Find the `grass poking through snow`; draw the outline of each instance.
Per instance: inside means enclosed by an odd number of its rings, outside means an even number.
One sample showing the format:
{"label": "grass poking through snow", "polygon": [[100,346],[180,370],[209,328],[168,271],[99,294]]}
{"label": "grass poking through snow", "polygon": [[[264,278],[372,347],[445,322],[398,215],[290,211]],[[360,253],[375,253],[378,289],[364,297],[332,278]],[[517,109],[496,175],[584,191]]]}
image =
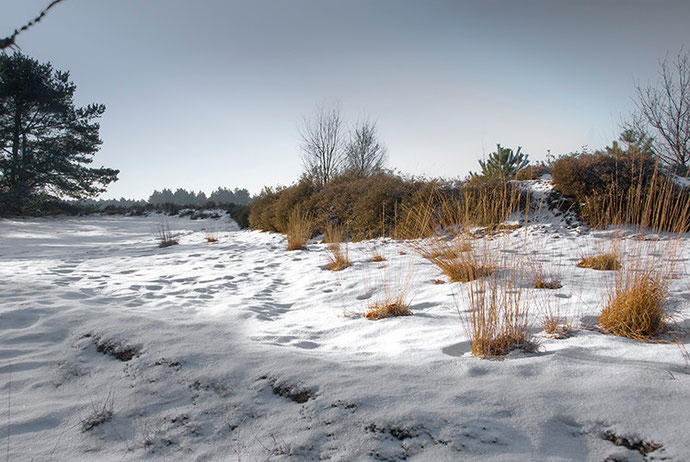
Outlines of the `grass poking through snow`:
{"label": "grass poking through snow", "polygon": [[612,251],[610,252],[583,257],[581,259],[577,264],[578,267],[583,268],[588,268],[603,271],[615,271],[621,269],[622,265],[617,252]]}
{"label": "grass poking through snow", "polygon": [[408,304],[407,304],[403,295],[401,295],[396,298],[387,298],[381,301],[375,302],[368,306],[366,311],[363,316],[370,320],[378,320],[395,316],[408,316],[412,314]]}
{"label": "grass poking through snow", "polygon": [[608,294],[606,305],[599,318],[599,325],[604,332],[641,341],[645,341],[656,335],[665,327],[667,316],[665,312],[666,296],[666,289],[661,274],[648,271],[640,273],[632,271],[617,280],[615,288]]}
{"label": "grass poking through snow", "polygon": [[288,245],[287,249],[288,251],[299,250],[305,247],[312,234],[314,228],[313,217],[308,213],[303,212],[298,208],[294,208],[290,214],[287,225],[286,233]]}
{"label": "grass poking through snow", "polygon": [[157,225],[154,230],[154,235],[158,243],[158,247],[164,248],[179,244],[179,241],[176,236],[172,231],[168,223],[164,220]]}
{"label": "grass poking through snow", "polygon": [[352,265],[348,255],[347,233],[340,227],[331,225],[327,229],[324,238],[324,242],[328,242],[328,249],[330,253],[328,257],[329,262],[325,269],[331,271],[339,271]]}
{"label": "grass poking through snow", "polygon": [[514,273],[510,272],[502,282],[497,275],[477,280],[468,285],[465,291],[465,297],[469,307],[463,318],[471,345],[471,354],[476,357],[485,358],[500,356],[504,355],[515,349],[522,349],[533,350],[535,345],[534,341],[529,333],[528,305],[523,301],[520,286]]}

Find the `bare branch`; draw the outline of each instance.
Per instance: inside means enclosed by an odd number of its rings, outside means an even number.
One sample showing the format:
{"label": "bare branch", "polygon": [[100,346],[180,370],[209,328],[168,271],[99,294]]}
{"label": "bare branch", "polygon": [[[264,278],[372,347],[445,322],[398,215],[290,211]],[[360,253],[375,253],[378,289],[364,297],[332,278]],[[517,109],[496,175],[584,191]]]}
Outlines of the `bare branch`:
{"label": "bare branch", "polygon": [[322,105],[310,119],[305,118],[303,128],[300,132],[302,143],[301,147],[303,154],[302,158],[308,175],[312,177],[317,184],[322,186],[329,182],[336,174],[342,164],[343,154],[342,125],[339,106],[326,107]]}
{"label": "bare branch", "polygon": [[356,125],[350,134],[350,139],[345,150],[345,158],[348,170],[362,176],[370,175],[375,172],[381,170],[384,166],[387,156],[386,148],[383,145],[377,138],[376,131],[376,123],[369,120],[363,120]]}
{"label": "bare branch", "polygon": [[661,63],[659,72],[660,76],[657,86],[637,87],[637,106],[640,119],[650,128],[650,132],[654,133],[655,143],[654,150],[659,159],[671,167],[678,167],[687,172],[690,165],[690,55],[681,51],[671,65],[666,60]]}

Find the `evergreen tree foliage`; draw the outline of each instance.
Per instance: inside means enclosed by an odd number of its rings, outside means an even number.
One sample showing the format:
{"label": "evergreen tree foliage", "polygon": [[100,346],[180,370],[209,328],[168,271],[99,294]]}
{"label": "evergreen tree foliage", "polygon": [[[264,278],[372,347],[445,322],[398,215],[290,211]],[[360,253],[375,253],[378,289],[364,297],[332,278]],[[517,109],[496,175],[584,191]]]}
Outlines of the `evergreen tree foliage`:
{"label": "evergreen tree foliage", "polygon": [[96,196],[105,191],[107,185],[117,180],[118,170],[103,167],[97,168],[88,167],[102,142],[99,136],[100,125],[94,121],[104,113],[106,107],[101,104],[92,104],[82,108],[75,107],[73,99],[76,86],[69,79],[69,73],[54,70],[50,63],[43,64],[20,53],[0,54],[0,209],[6,213],[17,214],[40,212],[43,203],[64,198],[83,199]]}
{"label": "evergreen tree foliage", "polygon": [[528,155],[521,153],[521,147],[518,147],[516,152],[509,148],[505,148],[497,143],[497,151],[490,154],[486,160],[479,160],[482,175],[489,177],[495,177],[508,178],[515,177],[519,171],[529,165]]}
{"label": "evergreen tree foliage", "polygon": [[162,191],[154,190],[148,200],[149,204],[156,205],[169,204],[181,206],[188,206],[205,207],[213,204],[220,205],[232,204],[243,205],[248,205],[251,200],[250,194],[247,189],[234,188],[234,191],[228,188],[222,188],[220,187],[215,190],[207,197],[203,191],[196,192],[192,191],[188,191],[182,188],[178,188],[174,193],[168,188],[164,188]]}

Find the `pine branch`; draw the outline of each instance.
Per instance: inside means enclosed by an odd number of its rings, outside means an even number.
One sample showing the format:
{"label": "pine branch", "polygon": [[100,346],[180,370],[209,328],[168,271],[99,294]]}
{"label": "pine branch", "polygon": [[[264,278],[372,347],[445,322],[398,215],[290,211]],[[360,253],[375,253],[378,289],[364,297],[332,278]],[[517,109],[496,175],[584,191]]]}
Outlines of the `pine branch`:
{"label": "pine branch", "polygon": [[19,29],[15,29],[13,34],[3,39],[0,39],[0,50],[5,50],[3,49],[17,47],[15,40],[20,33],[25,31],[37,23],[40,22],[50,9],[64,0],[53,0],[48,6],[41,11],[39,15],[30,21]]}

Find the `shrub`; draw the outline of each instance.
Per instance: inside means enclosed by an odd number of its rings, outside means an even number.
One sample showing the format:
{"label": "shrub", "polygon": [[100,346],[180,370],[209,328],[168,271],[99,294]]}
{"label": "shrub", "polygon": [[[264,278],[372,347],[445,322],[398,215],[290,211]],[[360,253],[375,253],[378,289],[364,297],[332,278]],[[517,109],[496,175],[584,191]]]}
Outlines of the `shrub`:
{"label": "shrub", "polygon": [[592,227],[605,229],[608,225],[633,224],[646,228],[676,232],[684,232],[690,229],[690,193],[676,184],[673,179],[660,170],[652,157],[633,145],[624,151],[616,143],[605,152],[567,156],[557,161],[552,170],[554,189],[571,198],[576,211],[582,220]]}
{"label": "shrub", "polygon": [[307,242],[311,237],[313,230],[313,219],[311,214],[302,212],[299,208],[294,208],[291,213],[286,226],[286,232],[288,244],[287,250],[291,251],[301,249],[305,247]]}
{"label": "shrub", "polygon": [[517,173],[516,178],[518,180],[535,180],[540,178],[545,175],[552,173],[552,168],[550,165],[540,164],[535,165],[530,165],[522,169]]}
{"label": "shrub", "polygon": [[245,229],[249,227],[249,222],[250,206],[242,204],[230,204],[226,207],[226,211],[235,221],[241,229]]}
{"label": "shrub", "polygon": [[499,178],[475,177],[459,186],[455,184],[404,178],[390,173],[382,172],[366,177],[349,174],[340,175],[318,190],[308,179],[287,188],[272,189],[266,188],[252,202],[249,220],[251,228],[277,232],[285,232],[290,213],[296,206],[313,213],[315,229],[324,233],[329,225],[340,226],[355,241],[389,235],[398,239],[409,239],[429,236],[435,228],[457,228],[471,225],[484,226],[497,226],[526,204],[527,195],[513,182],[504,181]]}
{"label": "shrub", "polygon": [[316,230],[324,233],[329,225],[339,226],[355,240],[361,240],[390,234],[402,203],[409,201],[423,183],[413,180],[405,179],[396,175],[381,172],[364,178],[353,174],[344,174],[333,179],[321,189],[316,188],[308,179],[292,186],[275,190],[267,188],[252,202],[249,220],[251,228],[284,233],[291,210],[298,207],[312,212]]}
{"label": "shrub", "polygon": [[582,257],[577,266],[581,268],[588,268],[603,271],[614,271],[619,270],[622,266],[617,252],[613,251],[605,253]]}

